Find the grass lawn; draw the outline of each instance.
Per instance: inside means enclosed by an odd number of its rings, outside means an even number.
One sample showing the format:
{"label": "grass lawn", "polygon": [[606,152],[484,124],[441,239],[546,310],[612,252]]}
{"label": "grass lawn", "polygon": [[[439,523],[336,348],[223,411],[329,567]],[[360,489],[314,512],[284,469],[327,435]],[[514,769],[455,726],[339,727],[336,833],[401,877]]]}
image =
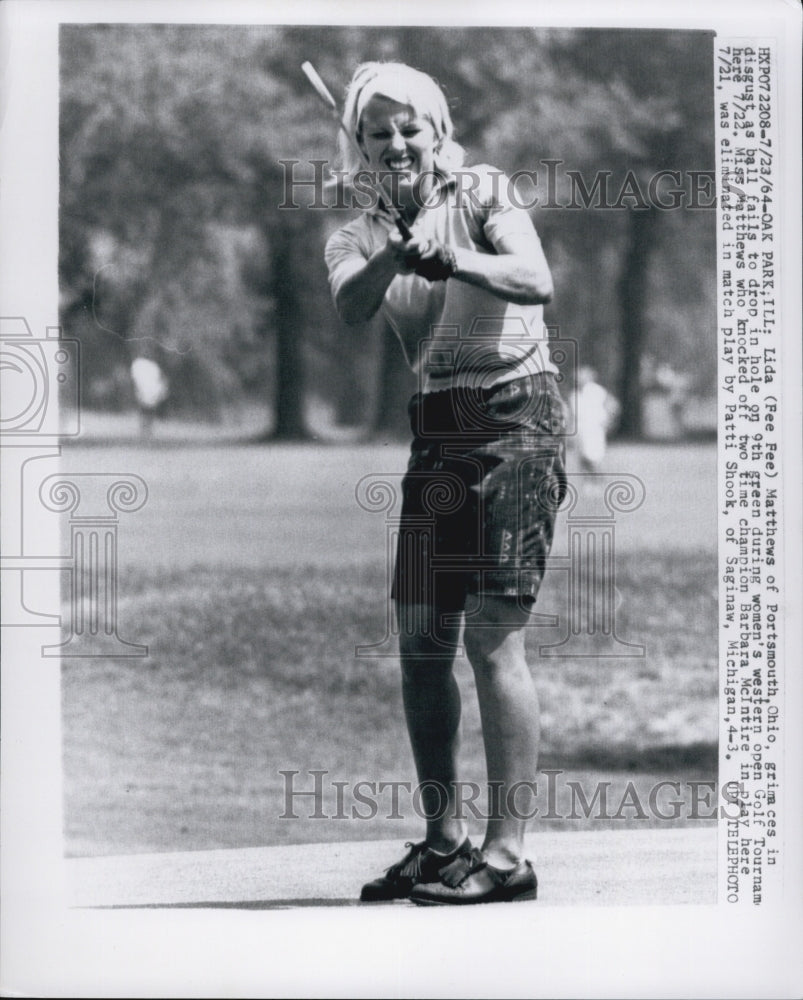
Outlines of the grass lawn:
{"label": "grass lawn", "polygon": [[[402,717],[396,658],[355,659],[355,645],[382,639],[387,625],[384,566],[359,562],[325,567],[259,569],[200,565],[172,570],[138,568],[127,573],[120,603],[121,636],[150,646],[147,659],[63,661],[63,694],[66,851],[72,855],[245,846],[276,843],[420,835],[421,822],[408,806],[404,819],[386,820],[386,795],[375,819],[338,819],[333,781],[349,782],[343,812],[350,814],[355,781],[415,781]],[[543,712],[543,765],[567,771],[558,781],[580,780],[589,801],[596,780],[609,781],[613,814],[631,780],[642,803],[658,780],[715,779],[717,718],[716,577],[712,551],[693,554],[625,553],[617,558],[617,635],[646,647],[642,658],[539,658],[538,647],[560,640],[567,627],[533,628],[527,642]],[[470,669],[463,659],[457,667],[464,698],[463,779],[484,782],[479,719]],[[311,799],[294,799],[295,820],[284,818],[286,782],[280,770],[298,771],[295,789],[312,789],[311,769],[326,770],[325,818],[314,818]],[[626,808],[616,819],[567,818],[568,808],[559,808],[562,817],[542,821],[565,826],[661,823]],[[537,608],[558,615],[566,604],[565,574],[548,572]]]}
{"label": "grass lawn", "polygon": [[[386,633],[385,520],[360,508],[355,487],[365,475],[392,479],[406,467],[407,447],[401,444],[265,446],[200,441],[108,442],[91,438],[65,443],[59,466],[64,473],[136,473],[148,484],[148,501],[140,511],[119,516],[119,633],[126,641],[149,644],[148,658],[63,661],[63,714],[66,850],[72,854],[100,854],[382,837],[417,838],[421,823],[407,806],[404,819],[386,821],[385,799],[374,819],[311,819],[312,800],[299,798],[296,820],[280,819],[285,810],[285,771],[299,771],[297,789],[312,788],[311,769],[327,771],[325,815],[338,815],[333,781],[415,781],[402,716],[396,655],[370,659],[355,658],[355,646],[380,641]],[[616,522],[617,636],[646,647],[643,658],[541,657],[538,650],[566,635],[567,574],[548,571],[536,610],[562,619],[557,628],[533,628],[527,642],[544,715],[542,767],[566,769],[560,783],[582,779],[589,800],[596,780],[611,781],[610,801],[619,802],[632,779],[643,801],[658,780],[715,779],[717,730],[715,450],[709,445],[614,445],[609,452],[608,471],[639,477],[645,488],[645,502]],[[464,697],[463,780],[484,782],[478,711],[470,668],[463,659],[456,667]],[[658,822],[625,812],[619,819],[554,818],[542,821],[566,826]],[[561,516],[553,555],[567,553],[566,515]]]}
{"label": "grass lawn", "polygon": [[[363,510],[355,498],[358,483],[366,477],[397,483],[407,464],[408,446],[395,442],[356,446],[286,445],[279,446],[171,444],[157,440],[151,445],[123,443],[115,445],[68,443],[59,464],[64,472],[137,473],[148,485],[148,501],[141,510],[120,517],[120,563],[124,575],[131,567],[170,571],[200,565],[258,569],[265,573],[276,567],[301,566],[339,566],[345,562],[373,564],[385,547],[385,516]],[[605,464],[610,473],[637,477],[644,484],[645,500],[638,509],[620,516],[617,523],[617,552],[715,552],[717,490],[715,448],[702,444],[613,445]],[[129,586],[124,576],[120,587]]]}

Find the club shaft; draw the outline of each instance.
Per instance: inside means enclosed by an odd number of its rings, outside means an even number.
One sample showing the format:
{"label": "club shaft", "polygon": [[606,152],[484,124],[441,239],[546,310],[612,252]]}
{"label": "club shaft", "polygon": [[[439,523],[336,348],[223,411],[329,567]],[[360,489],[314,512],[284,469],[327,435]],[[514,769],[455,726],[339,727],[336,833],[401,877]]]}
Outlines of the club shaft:
{"label": "club shaft", "polygon": [[[346,137],[360,162],[373,179],[375,175],[363,151],[339,114],[334,99],[323,81],[310,62],[304,62],[301,67],[316,92],[335,120],[339,128]],[[390,214],[398,230],[404,239],[409,241],[412,237],[412,233],[396,207],[381,191],[381,186],[377,178],[373,183],[375,193],[379,196],[380,203]]]}

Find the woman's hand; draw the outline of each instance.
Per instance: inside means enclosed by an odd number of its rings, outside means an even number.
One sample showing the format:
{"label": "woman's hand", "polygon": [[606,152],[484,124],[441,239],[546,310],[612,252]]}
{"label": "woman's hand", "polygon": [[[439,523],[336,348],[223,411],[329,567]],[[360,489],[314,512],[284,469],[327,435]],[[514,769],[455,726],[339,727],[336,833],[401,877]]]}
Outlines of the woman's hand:
{"label": "woman's hand", "polygon": [[369,259],[355,268],[354,272],[343,282],[335,300],[337,310],[343,320],[348,323],[364,322],[372,317],[380,307],[389,286],[397,274],[417,274],[430,282],[443,281],[456,275],[457,269],[455,251],[443,244],[418,237],[405,241],[397,232],[391,232],[385,245]]}
{"label": "woman's hand", "polygon": [[417,265],[428,248],[429,242],[423,238],[415,237],[406,241],[397,231],[392,231],[388,237],[385,249],[397,273],[404,274],[409,274],[414,272]]}
{"label": "woman's hand", "polygon": [[454,275],[456,268],[454,252],[447,246],[436,241],[416,237],[406,242],[398,233],[390,233],[386,247],[400,273],[404,274],[415,273],[431,282],[445,280]]}
{"label": "woman's hand", "polygon": [[370,319],[381,306],[387,289],[398,274],[412,274],[422,259],[425,241],[415,238],[405,242],[399,233],[392,232],[383,247],[374,252],[370,258],[354,267],[354,271],[343,281],[335,299],[337,311],[345,323],[359,323]]}

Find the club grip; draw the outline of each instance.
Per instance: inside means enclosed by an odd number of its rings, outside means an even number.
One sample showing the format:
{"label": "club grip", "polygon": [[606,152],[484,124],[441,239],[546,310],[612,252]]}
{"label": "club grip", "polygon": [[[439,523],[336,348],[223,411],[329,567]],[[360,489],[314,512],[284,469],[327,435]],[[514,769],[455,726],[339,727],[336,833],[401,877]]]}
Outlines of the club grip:
{"label": "club grip", "polygon": [[396,216],[394,220],[398,230],[405,241],[412,239],[412,232],[405,222],[400,216]]}

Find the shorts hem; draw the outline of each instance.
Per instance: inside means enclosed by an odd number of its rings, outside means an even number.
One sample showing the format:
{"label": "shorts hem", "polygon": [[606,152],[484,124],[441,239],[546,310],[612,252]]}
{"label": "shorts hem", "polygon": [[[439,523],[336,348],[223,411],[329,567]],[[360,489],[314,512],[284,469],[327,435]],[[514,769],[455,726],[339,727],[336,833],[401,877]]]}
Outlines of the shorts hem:
{"label": "shorts hem", "polygon": [[[542,575],[524,573],[524,577],[519,576],[512,579],[510,571],[506,571],[501,576],[491,571],[478,581],[473,574],[464,580],[444,581],[441,586],[428,589],[427,593],[420,595],[420,600],[415,600],[406,594],[402,600],[409,605],[420,604],[437,607],[444,611],[463,611],[468,600],[477,601],[486,596],[516,599],[520,605],[531,607],[535,605],[542,585]],[[395,580],[391,590],[391,599],[399,604],[399,588]]]}

